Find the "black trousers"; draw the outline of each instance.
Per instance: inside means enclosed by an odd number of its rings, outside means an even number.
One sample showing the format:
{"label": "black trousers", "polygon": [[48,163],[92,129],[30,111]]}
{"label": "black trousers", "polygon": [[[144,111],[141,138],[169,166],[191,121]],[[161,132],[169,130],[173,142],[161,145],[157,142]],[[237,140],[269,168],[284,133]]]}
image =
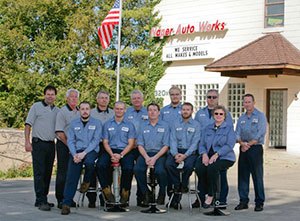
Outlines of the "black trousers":
{"label": "black trousers", "polygon": [[66,179],[67,171],[68,167],[69,155],[69,151],[68,147],[61,141],[59,139],[56,145],[57,161],[57,171],[55,189],[55,195],[58,203],[60,203],[62,202],[64,197],[63,195]]}
{"label": "black trousers", "polygon": [[205,166],[202,162],[196,165],[196,172],[203,188],[204,188],[204,192],[205,192],[210,196],[214,196],[217,190],[218,184],[218,179],[220,172],[220,171],[225,170],[232,166],[234,163],[233,161],[225,160],[217,160],[217,161],[207,166]]}
{"label": "black trousers", "polygon": [[33,138],[32,141],[32,158],[34,178],[34,187],[36,198],[36,202],[34,203],[38,204],[47,203],[48,199],[47,198],[49,191],[49,189],[51,178],[53,166],[55,155],[55,146],[54,142],[43,141],[37,138]]}

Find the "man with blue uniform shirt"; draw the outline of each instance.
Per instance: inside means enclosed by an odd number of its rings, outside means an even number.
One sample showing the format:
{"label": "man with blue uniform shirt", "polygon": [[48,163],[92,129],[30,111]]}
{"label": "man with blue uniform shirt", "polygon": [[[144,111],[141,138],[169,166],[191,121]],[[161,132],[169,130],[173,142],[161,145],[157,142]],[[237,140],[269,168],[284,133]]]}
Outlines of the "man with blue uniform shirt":
{"label": "man with blue uniform shirt", "polygon": [[[194,119],[198,121],[200,124],[201,130],[202,130],[208,125],[213,123],[214,121],[212,114],[213,109],[218,105],[219,101],[219,95],[218,90],[214,89],[210,89],[209,91],[208,89],[206,96],[207,106],[203,108],[198,110]],[[226,207],[227,201],[228,192],[229,190],[227,178],[227,170],[221,170],[220,175],[221,173],[221,184],[220,201],[220,205],[224,208]],[[225,120],[227,125],[232,125],[233,128],[233,122],[232,117],[229,111],[226,111],[226,118]],[[202,203],[204,203],[205,197],[205,193],[199,182],[198,189],[200,192],[200,198]],[[193,208],[195,208],[200,207],[200,203],[197,198],[196,200],[193,204]]]}
{"label": "man with blue uniform shirt", "polygon": [[84,101],[80,103],[79,108],[80,114],[80,118],[74,119],[70,124],[68,132],[68,145],[70,153],[69,160],[66,183],[65,186],[63,203],[61,213],[63,215],[68,215],[70,212],[70,207],[72,203],[74,195],[75,195],[83,164],[85,165],[85,174],[81,188],[87,189],[89,186],[91,178],[95,171],[95,160],[97,159],[99,150],[99,143],[101,138],[102,132],[102,125],[100,121],[91,117],[90,116],[90,104]]}
{"label": "man with blue uniform shirt", "polygon": [[169,90],[170,100],[171,98],[171,102],[170,104],[163,107],[160,112],[160,118],[168,123],[169,123],[170,126],[175,122],[180,119],[181,119],[181,89],[176,86],[172,86]]}
{"label": "man with blue uniform shirt", "polygon": [[[169,90],[169,94],[171,101],[171,103],[170,104],[163,107],[160,112],[160,118],[166,122],[168,123],[170,129],[174,123],[182,119],[181,114],[181,107],[182,109],[181,103],[182,93],[180,88],[176,86],[172,86]],[[171,183],[172,183],[172,181],[168,173],[168,178],[167,193],[169,197],[172,195],[173,187]]]}
{"label": "man with blue uniform shirt", "polygon": [[[56,175],[55,194],[58,203],[57,207],[61,209],[62,208],[63,194],[65,185],[66,177],[68,166],[69,153],[69,149],[67,145],[67,135],[70,123],[73,119],[81,117],[77,106],[79,97],[79,91],[75,89],[69,89],[66,93],[66,98],[67,104],[61,108],[56,117],[55,131],[57,138],[56,150],[57,156],[57,171]],[[72,206],[76,206],[76,202],[72,202]]]}
{"label": "man with blue uniform shirt", "polygon": [[[101,121],[102,125],[103,125],[114,116],[114,112],[113,109],[109,108],[109,106],[110,96],[108,92],[103,90],[100,90],[97,94],[96,99],[97,102],[97,106],[91,110],[91,116]],[[96,201],[97,193],[93,191],[89,191],[85,194],[89,200],[88,207],[91,208],[95,208],[96,206]],[[92,179],[90,184],[90,188],[96,188],[96,183],[97,185],[96,178],[96,174],[95,174]],[[104,149],[102,139],[99,145],[100,149],[100,154],[104,151],[106,151]],[[104,205],[104,201],[101,193],[99,197],[100,199],[100,203],[102,207]]]}
{"label": "man with blue uniform shirt", "polygon": [[166,154],[169,148],[169,127],[166,122],[159,119],[160,107],[156,104],[152,103],[147,106],[149,121],[141,125],[140,131],[137,142],[138,148],[140,155],[137,160],[136,164],[134,168],[135,176],[137,180],[138,188],[140,188],[142,194],[144,199],[142,203],[145,205],[149,205],[149,194],[150,192],[147,186],[147,167],[154,166],[154,171],[160,188],[157,200],[157,204],[164,204],[165,195],[167,182],[167,173],[165,168]]}
{"label": "man with blue uniform shirt", "polygon": [[[136,130],[136,134],[139,134],[139,129],[141,124],[146,121],[148,120],[148,114],[147,109],[143,106],[144,96],[143,98],[143,93],[139,90],[133,90],[130,95],[132,106],[127,108],[125,115],[125,119],[130,122],[134,124]],[[137,188],[136,197],[137,195],[137,206],[142,206],[142,196],[140,192],[139,188]],[[133,152],[135,155],[135,161],[139,155],[139,152],[137,148],[135,148],[134,147]],[[136,147],[136,143],[135,142],[135,147]]]}
{"label": "man with blue uniform shirt", "polygon": [[[55,122],[56,116],[59,110],[54,104],[56,97],[57,91],[55,87],[49,85],[44,88],[44,100],[33,104],[29,112],[25,122],[25,152],[31,152],[32,156],[33,171],[34,179],[34,188],[36,197],[35,206],[44,211],[49,211],[55,205],[52,203],[48,203],[47,198],[49,191],[49,187],[51,179],[52,171],[55,155],[55,145],[54,141],[55,137]],[[30,137],[31,127],[32,129],[32,142],[30,142]]]}
{"label": "man with blue uniform shirt", "polygon": [[[181,116],[182,114],[182,119],[175,123],[171,129],[170,142],[170,152],[167,157],[166,166],[167,171],[174,187],[175,192],[177,191],[188,191],[188,184],[189,178],[193,171],[195,162],[197,158],[197,150],[201,135],[200,124],[192,118],[193,109],[193,105],[187,102],[182,105]],[[171,207],[178,209],[180,201],[179,195],[175,195],[171,203]],[[180,175],[177,166],[184,161],[183,173],[182,178],[182,189],[180,190]]]}
{"label": "man with blue uniform shirt", "polygon": [[127,204],[131,188],[131,184],[133,176],[134,156],[132,150],[134,147],[134,143],[136,136],[134,125],[124,119],[124,115],[126,110],[126,103],[119,101],[115,103],[114,108],[115,116],[110,120],[106,122],[103,128],[103,143],[105,151],[100,155],[97,164],[97,173],[102,189],[102,191],[106,199],[109,203],[113,203],[115,200],[112,194],[109,179],[110,168],[112,163],[120,163],[122,172],[121,175],[121,182],[120,187],[121,195],[120,204]]}
{"label": "man with blue uniform shirt", "polygon": [[249,191],[250,173],[252,176],[254,186],[255,196],[255,206],[254,211],[258,212],[263,210],[265,198],[263,176],[263,147],[266,131],[267,123],[265,115],[257,109],[255,107],[255,100],[253,94],[245,94],[243,100],[243,105],[246,111],[243,115],[239,118],[236,129],[237,140],[240,145],[240,153],[238,163],[238,190],[240,199],[240,203],[234,208],[237,210],[248,209],[249,197]]}

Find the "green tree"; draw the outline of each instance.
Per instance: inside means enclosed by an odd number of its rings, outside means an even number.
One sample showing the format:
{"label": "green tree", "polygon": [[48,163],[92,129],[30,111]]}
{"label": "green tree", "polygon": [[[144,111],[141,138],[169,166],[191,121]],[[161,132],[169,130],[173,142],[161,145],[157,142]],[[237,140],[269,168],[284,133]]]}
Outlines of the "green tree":
{"label": "green tree", "polygon": [[[116,77],[115,73],[117,52],[116,47],[117,43],[116,28],[111,45],[106,51],[102,50],[97,34],[97,29],[113,5],[114,0],[97,0],[93,1],[87,0],[0,0],[0,126],[21,127],[31,105],[43,97],[42,90],[48,84],[54,84],[58,89],[58,95],[56,104],[60,106],[65,102],[64,97],[66,90],[72,87],[78,89],[81,93],[81,100],[88,100],[94,104],[97,91],[103,89],[111,92],[111,102],[115,100]],[[134,89],[140,89],[145,93],[146,103],[154,100],[154,89],[157,82],[164,73],[164,64],[161,60],[162,46],[162,41],[150,37],[150,30],[160,22],[154,9],[160,0],[127,0],[123,2],[121,53],[120,88],[120,99],[129,103],[129,94]]]}

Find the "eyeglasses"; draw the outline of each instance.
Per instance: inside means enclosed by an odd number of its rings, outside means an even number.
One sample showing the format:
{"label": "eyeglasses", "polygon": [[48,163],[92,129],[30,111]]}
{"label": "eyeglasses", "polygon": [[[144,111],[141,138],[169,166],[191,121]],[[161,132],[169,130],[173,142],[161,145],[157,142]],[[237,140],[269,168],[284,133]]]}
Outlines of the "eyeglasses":
{"label": "eyeglasses", "polygon": [[219,97],[215,96],[207,96],[208,99],[217,99]]}
{"label": "eyeglasses", "polygon": [[218,115],[223,116],[225,114],[220,112],[221,113],[217,112],[215,112],[214,115]]}

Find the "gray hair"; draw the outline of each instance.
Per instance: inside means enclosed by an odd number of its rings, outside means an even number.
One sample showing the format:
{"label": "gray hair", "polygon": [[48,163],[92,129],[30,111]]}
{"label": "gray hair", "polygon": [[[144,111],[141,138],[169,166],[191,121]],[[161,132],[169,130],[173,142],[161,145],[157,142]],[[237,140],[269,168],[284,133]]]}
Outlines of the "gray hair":
{"label": "gray hair", "polygon": [[133,90],[130,95],[131,99],[132,98],[134,94],[138,94],[141,95],[142,98],[144,98],[144,97],[143,93],[139,90]]}
{"label": "gray hair", "polygon": [[66,93],[66,97],[69,97],[72,92],[75,92],[77,94],[78,98],[80,94],[78,90],[76,89],[70,88],[72,89],[68,89]]}
{"label": "gray hair", "polygon": [[109,92],[102,90],[101,90],[97,93],[97,97],[95,98],[99,98],[100,94],[106,94],[109,98],[110,96]]}

